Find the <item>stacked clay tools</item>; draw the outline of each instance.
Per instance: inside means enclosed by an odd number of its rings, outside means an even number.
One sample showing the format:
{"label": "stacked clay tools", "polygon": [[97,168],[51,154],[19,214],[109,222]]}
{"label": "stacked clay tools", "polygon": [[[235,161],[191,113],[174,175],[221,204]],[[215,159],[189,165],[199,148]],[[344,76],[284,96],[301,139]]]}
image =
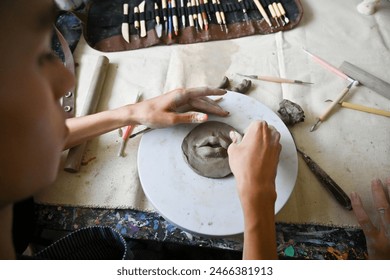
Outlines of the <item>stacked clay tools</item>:
{"label": "stacked clay tools", "polygon": [[121,31],[123,39],[129,44],[131,40],[132,30],[136,30],[136,37],[143,38],[147,36],[147,21],[154,21],[154,29],[158,38],[160,38],[164,35],[170,39],[174,36],[179,36],[181,31],[187,28],[195,28],[196,32],[208,31],[210,24],[218,24],[221,30],[229,34],[228,21],[226,13],[230,11],[235,4],[239,8],[238,12],[242,14],[242,20],[249,23],[251,18],[248,14],[248,10],[252,9],[256,16],[252,16],[252,20],[258,20],[259,14],[266,22],[271,30],[284,26],[290,22],[282,3],[265,0],[234,0],[235,2],[224,0],[164,0],[158,1],[148,0],[144,0],[137,5],[132,5],[130,1],[124,3],[122,8],[123,18],[121,26]]}

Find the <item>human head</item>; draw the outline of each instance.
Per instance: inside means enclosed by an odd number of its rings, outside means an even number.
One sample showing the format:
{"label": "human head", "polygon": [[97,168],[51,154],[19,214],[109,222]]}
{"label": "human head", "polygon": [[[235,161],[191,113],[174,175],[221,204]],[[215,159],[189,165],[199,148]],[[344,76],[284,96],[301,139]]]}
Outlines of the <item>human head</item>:
{"label": "human head", "polygon": [[59,100],[74,84],[74,78],[70,72],[66,70],[61,61],[52,55],[50,42],[55,15],[55,6],[52,0],[0,0],[0,7],[0,70],[0,206],[31,196],[42,188],[52,183],[57,175],[61,153],[67,137],[68,131],[65,125],[65,119]]}

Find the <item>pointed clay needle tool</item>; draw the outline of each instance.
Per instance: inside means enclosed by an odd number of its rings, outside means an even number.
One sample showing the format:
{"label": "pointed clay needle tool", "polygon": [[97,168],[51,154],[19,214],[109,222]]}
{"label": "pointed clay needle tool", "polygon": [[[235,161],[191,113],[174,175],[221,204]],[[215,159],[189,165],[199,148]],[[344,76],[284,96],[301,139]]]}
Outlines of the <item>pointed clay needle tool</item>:
{"label": "pointed clay needle tool", "polygon": [[304,82],[299,80],[295,80],[283,78],[277,77],[264,76],[250,75],[246,75],[238,73],[236,74],[238,75],[246,77],[253,79],[261,80],[271,82],[277,83],[281,83],[300,84],[314,84],[310,82]]}

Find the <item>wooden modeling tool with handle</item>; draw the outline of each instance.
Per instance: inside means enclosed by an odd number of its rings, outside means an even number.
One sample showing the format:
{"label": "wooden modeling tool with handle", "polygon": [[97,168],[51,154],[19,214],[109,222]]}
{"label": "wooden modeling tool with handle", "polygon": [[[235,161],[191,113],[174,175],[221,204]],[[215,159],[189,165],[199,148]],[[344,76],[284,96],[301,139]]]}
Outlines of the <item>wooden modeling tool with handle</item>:
{"label": "wooden modeling tool with handle", "polygon": [[264,19],[271,28],[273,27],[271,22],[266,12],[263,7],[259,1],[260,0],[253,0],[253,1],[255,4],[258,10],[263,17]]}
{"label": "wooden modeling tool with handle", "polygon": [[[83,116],[95,113],[100,97],[109,64],[109,59],[104,56],[100,56],[97,61],[85,102],[80,116]],[[64,168],[65,171],[72,173],[77,173],[80,169],[81,164],[87,142],[85,142],[77,146],[71,148],[68,153]]]}
{"label": "wooden modeling tool with handle", "polygon": [[247,77],[253,79],[260,80],[277,83],[281,83],[300,84],[314,84],[310,82],[305,82],[298,80],[289,79],[277,77],[266,76],[250,75],[246,75],[238,73],[236,74],[242,76]]}
{"label": "wooden modeling tool with handle", "polygon": [[332,102],[327,108],[323,114],[316,119],[316,123],[311,127],[310,132],[314,131],[319,125],[322,122],[326,120],[332,111],[336,106],[339,106],[339,104],[344,98],[347,94],[351,88],[356,82],[354,82],[356,81],[352,82],[339,94],[335,101]]}

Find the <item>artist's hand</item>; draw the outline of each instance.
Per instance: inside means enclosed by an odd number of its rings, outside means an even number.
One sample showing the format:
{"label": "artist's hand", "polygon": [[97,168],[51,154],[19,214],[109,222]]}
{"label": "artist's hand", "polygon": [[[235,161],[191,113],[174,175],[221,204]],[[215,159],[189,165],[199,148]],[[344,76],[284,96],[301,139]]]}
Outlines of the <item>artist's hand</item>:
{"label": "artist's hand", "polygon": [[217,95],[223,95],[227,92],[221,89],[199,88],[191,88],[189,89],[177,89],[157,97],[136,104],[136,114],[139,124],[142,124],[152,128],[158,128],[170,126],[182,123],[201,123],[207,121],[208,118],[207,113],[214,114],[220,116],[226,116],[230,114],[220,107],[216,102],[206,96]]}
{"label": "artist's hand", "polygon": [[275,187],[275,183],[277,167],[281,150],[281,146],[279,142],[280,138],[280,134],[273,127],[269,127],[267,123],[263,121],[255,121],[251,123],[241,141],[236,134],[231,133],[231,137],[233,142],[228,148],[229,164],[238,184],[238,189],[244,208],[246,204],[245,199],[256,199],[262,196],[274,203],[276,199]]}
{"label": "artist's hand", "polygon": [[278,162],[281,150],[280,139],[280,135],[273,127],[269,127],[266,122],[255,121],[251,123],[243,137],[237,135],[238,133],[231,133],[231,137],[233,142],[228,148],[229,164],[237,183],[237,187],[244,215],[244,223],[245,227],[244,232],[243,259],[277,259],[275,223],[275,217],[274,210],[276,198],[275,183]]}
{"label": "artist's hand", "polygon": [[[388,177],[384,185],[380,180],[373,180],[371,184],[373,201],[377,211],[377,226],[375,226],[363,207],[360,197],[357,193],[351,193],[351,200],[354,213],[364,233],[366,239],[368,254],[370,259],[390,259],[390,208],[389,197],[388,197],[390,189],[390,177]],[[385,189],[387,187],[387,195]]]}

